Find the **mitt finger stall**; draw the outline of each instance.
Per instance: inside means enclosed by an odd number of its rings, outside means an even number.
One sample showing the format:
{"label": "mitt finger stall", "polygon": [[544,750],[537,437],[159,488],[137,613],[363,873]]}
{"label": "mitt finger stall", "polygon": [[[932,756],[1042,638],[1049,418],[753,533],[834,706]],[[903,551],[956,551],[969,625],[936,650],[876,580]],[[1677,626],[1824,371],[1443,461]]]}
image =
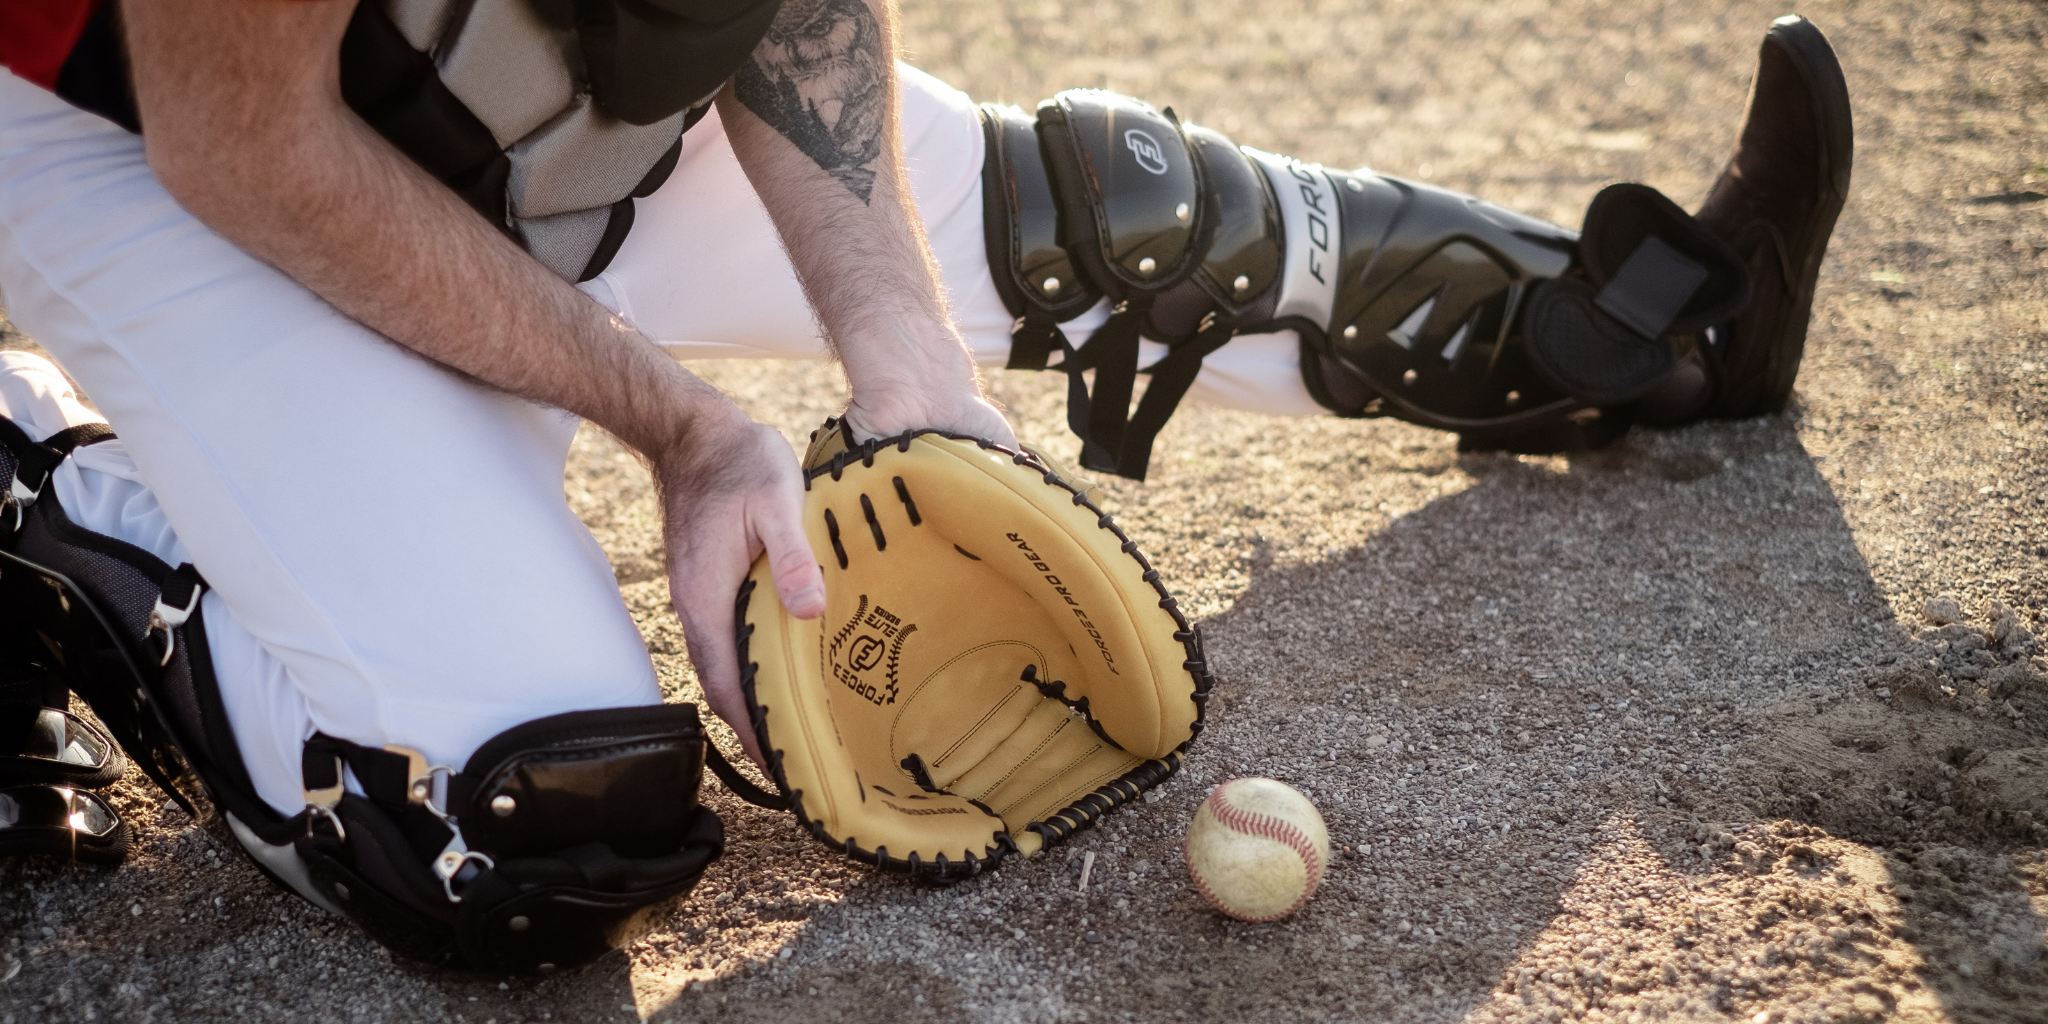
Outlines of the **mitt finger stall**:
{"label": "mitt finger stall", "polygon": [[1199,729],[1210,681],[1196,633],[1121,529],[1038,458],[972,439],[925,431],[856,445],[830,423],[808,455],[805,528],[826,578],[827,610],[818,620],[796,620],[779,604],[765,557],[757,562],[737,601],[743,683],[763,750],[797,817],[814,835],[856,858],[889,869],[942,878],[972,875],[1010,852],[1035,853],[1172,774]]}

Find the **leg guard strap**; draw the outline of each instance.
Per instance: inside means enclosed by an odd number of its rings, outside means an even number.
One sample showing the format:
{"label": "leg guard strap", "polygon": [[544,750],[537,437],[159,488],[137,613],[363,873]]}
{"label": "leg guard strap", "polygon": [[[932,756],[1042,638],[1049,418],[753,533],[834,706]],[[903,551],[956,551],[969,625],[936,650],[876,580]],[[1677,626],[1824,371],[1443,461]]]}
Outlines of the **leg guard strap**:
{"label": "leg guard strap", "polygon": [[[1060,367],[1070,373],[1069,424],[1083,440],[1083,465],[1142,480],[1154,438],[1199,370],[1201,357],[1228,338],[1277,273],[1277,229],[1264,183],[1226,140],[1127,97],[1097,90],[1069,90],[1040,106],[1035,120],[1012,108],[984,107],[983,118],[990,153],[984,170],[989,261],[1000,292],[1016,320],[1010,368],[1044,369],[1055,349],[1067,354]],[[1165,361],[1153,372],[1175,378],[1163,389],[1156,378],[1136,418],[1130,418],[1141,335],[1166,340],[1177,355],[1199,332],[1205,350]],[[1101,296],[1118,303],[1109,320],[1077,348],[1057,326],[1091,308]],[[1092,397],[1078,376],[1088,368],[1097,371]],[[1215,167],[1218,152],[1234,163]]]}
{"label": "leg guard strap", "polygon": [[112,438],[114,431],[105,423],[82,424],[62,430],[41,442],[34,441],[17,425],[5,417],[0,417],[0,476],[6,479],[6,487],[0,490],[0,511],[11,511],[15,530],[22,528],[25,511],[38,499],[51,471],[77,448]]}
{"label": "leg guard strap", "polygon": [[1580,274],[1541,283],[1532,295],[1525,332],[1530,356],[1538,372],[1567,394],[1594,406],[1615,407],[1642,397],[1675,371],[1679,356],[1671,336],[1693,334],[1732,317],[1750,302],[1751,282],[1744,263],[1731,247],[1657,191],[1639,184],[1617,184],[1602,190],[1589,206],[1578,248]]}
{"label": "leg guard strap", "polygon": [[85,424],[36,443],[11,420],[0,416],[0,477],[10,481],[7,516],[0,517],[0,678],[43,678],[76,694],[90,706],[111,737],[146,774],[196,819],[206,802],[202,781],[180,751],[179,734],[201,732],[221,709],[191,698],[172,707],[160,695],[196,693],[195,680],[212,676],[198,601],[206,585],[192,565],[173,567],[140,548],[80,527],[69,519],[48,483],[50,473],[77,447],[114,438],[106,424]]}

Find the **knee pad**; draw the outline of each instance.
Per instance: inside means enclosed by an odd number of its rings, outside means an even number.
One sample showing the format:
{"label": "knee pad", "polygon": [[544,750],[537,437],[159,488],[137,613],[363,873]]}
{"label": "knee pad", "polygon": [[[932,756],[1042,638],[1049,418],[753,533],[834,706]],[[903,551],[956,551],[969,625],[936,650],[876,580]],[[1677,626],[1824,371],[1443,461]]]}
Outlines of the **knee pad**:
{"label": "knee pad", "polygon": [[319,734],[306,743],[303,763],[306,808],[283,816],[258,797],[239,752],[208,655],[202,603],[206,582],[192,566],[169,566],[150,553],[71,523],[48,483],[49,473],[73,448],[113,437],[103,424],[38,441],[0,416],[0,621],[0,676],[58,679],[86,701],[131,759],[196,820],[225,826],[273,881],[324,908],[352,919],[376,940],[416,960],[494,972],[545,973],[582,964],[636,939],[685,896],[724,848],[721,822],[697,800],[706,759],[742,796],[773,803],[717,757],[691,704],[572,712],[518,725],[487,742],[460,768],[431,765],[419,753],[398,747],[372,748]]}
{"label": "knee pad", "polygon": [[[1463,434],[1469,446],[1555,450],[1601,443],[1626,427],[1625,405],[1670,377],[1692,334],[1739,312],[1749,297],[1748,273],[1731,249],[1657,192],[1642,185],[1612,186],[1594,199],[1581,234],[1445,189],[1361,170],[1341,171],[1253,149],[1129,98],[1097,90],[1072,90],[1042,104],[1033,118],[1013,108],[984,107],[988,256],[993,276],[1016,322],[1010,366],[1045,369],[1051,352],[1064,349],[1069,376],[1096,369],[1095,393],[1071,379],[1069,419],[1089,468],[1143,479],[1152,441],[1208,355],[1238,334],[1294,330],[1301,340],[1304,383],[1321,404],[1342,416],[1389,415]],[[1135,416],[1126,422],[1140,336],[1168,344]],[[1117,305],[1108,322],[1077,347],[1058,328],[1105,297]]]}
{"label": "knee pad", "polygon": [[372,747],[317,734],[305,743],[303,766],[308,810],[250,831],[272,849],[288,844],[302,863],[311,891],[386,945],[422,961],[494,972],[543,973],[580,965],[632,941],[665,918],[724,850],[722,822],[697,799],[709,744],[693,704],[567,712],[519,725],[487,741],[462,768],[432,765],[416,751],[394,746]]}

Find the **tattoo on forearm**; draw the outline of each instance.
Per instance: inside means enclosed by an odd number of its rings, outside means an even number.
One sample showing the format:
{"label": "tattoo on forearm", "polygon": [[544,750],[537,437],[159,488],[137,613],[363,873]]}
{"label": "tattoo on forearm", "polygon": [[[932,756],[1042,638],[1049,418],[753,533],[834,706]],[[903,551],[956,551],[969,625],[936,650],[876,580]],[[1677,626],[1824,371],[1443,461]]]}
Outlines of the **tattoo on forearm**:
{"label": "tattoo on forearm", "polygon": [[885,137],[888,65],[881,25],[863,0],[786,0],[765,38],[736,76],[735,93],[740,102],[787,138],[866,205],[870,200]]}

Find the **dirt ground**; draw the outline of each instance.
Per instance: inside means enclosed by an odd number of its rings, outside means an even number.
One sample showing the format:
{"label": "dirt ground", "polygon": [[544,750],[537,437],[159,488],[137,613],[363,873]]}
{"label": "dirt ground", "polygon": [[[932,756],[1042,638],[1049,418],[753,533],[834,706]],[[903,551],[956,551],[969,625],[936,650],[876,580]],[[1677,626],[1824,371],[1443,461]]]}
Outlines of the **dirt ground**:
{"label": "dirt ground", "polygon": [[[1220,679],[1210,730],[1156,802],[1125,808],[1066,846],[951,889],[914,885],[852,865],[778,815],[711,793],[730,827],[731,851],[674,919],[632,949],[565,977],[504,982],[398,964],[352,928],[273,890],[231,850],[133,777],[113,794],[143,839],[119,869],[0,861],[0,1021],[774,1021],[1997,1021],[2048,1021],[2048,680],[2034,635],[2048,633],[2048,142],[2048,5],[1828,1],[1807,7],[1843,56],[1858,114],[1855,188],[1827,261],[1795,410],[1781,417],[1633,434],[1607,451],[1567,458],[1459,457],[1451,437],[1392,422],[1292,421],[1190,407],[1164,433],[1150,484],[1108,483],[1110,506],[1202,622]],[[1425,177],[1569,224],[1603,183],[1641,179],[1696,204],[1731,143],[1760,32],[1781,9],[1756,3],[1034,0],[1002,4],[904,0],[913,60],[980,97],[1029,104],[1065,85],[1118,87],[1261,147]],[[1181,833],[1209,785],[1239,775],[1271,775],[1312,794],[1341,850],[1321,892],[1281,924],[1238,925],[1206,909],[1180,866]],[[588,431],[577,443],[565,491],[605,545],[674,697],[695,690],[666,601],[644,472],[611,440]],[[759,417],[801,437],[841,399],[837,373],[816,364],[720,363],[700,368]],[[996,372],[992,384],[1029,439],[1066,453],[1061,380]],[[1080,892],[1075,854],[1094,852],[1093,882]]]}

